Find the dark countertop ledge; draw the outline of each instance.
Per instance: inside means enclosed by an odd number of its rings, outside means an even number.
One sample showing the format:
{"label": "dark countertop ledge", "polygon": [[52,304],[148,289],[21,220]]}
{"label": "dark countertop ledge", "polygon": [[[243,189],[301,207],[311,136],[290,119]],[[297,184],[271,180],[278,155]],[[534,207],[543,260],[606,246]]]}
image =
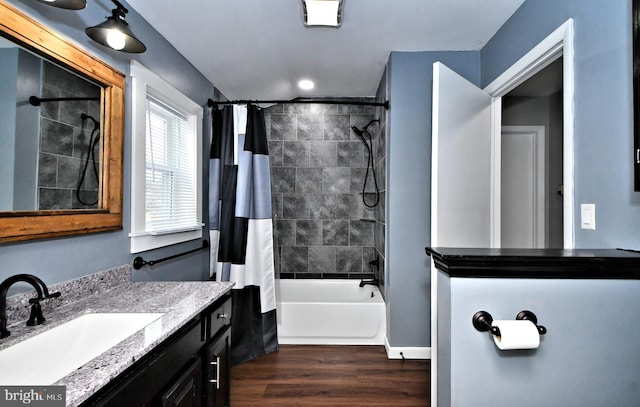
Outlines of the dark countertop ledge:
{"label": "dark countertop ledge", "polygon": [[526,278],[549,279],[640,279],[640,252],[631,250],[613,249],[501,249],[477,248],[426,247],[426,253],[433,258],[436,267],[451,277],[480,278]]}

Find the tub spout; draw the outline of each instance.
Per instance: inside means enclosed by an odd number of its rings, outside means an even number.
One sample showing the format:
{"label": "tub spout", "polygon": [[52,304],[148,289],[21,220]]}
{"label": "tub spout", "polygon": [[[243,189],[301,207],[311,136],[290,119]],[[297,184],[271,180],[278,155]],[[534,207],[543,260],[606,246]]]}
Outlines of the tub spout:
{"label": "tub spout", "polygon": [[359,287],[363,287],[366,285],[372,285],[379,286],[379,282],[378,279],[374,278],[370,280],[364,280],[363,278],[359,284]]}

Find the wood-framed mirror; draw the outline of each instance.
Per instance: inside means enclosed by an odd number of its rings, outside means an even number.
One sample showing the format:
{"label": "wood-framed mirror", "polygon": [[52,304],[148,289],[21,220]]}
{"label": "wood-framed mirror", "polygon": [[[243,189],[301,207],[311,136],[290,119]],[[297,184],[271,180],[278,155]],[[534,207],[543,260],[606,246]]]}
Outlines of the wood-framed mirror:
{"label": "wood-framed mirror", "polygon": [[[27,188],[33,204],[0,205],[0,243],[122,229],[123,151],[124,127],[124,101],[125,75],[66,40],[60,35],[0,0],[0,37],[14,44],[29,58],[40,57],[43,62],[34,70],[44,77],[48,65],[50,70],[67,74],[89,84],[82,92],[94,93],[84,98],[68,97],[63,101],[48,100],[51,104],[44,105],[32,100],[29,109],[46,111],[30,121],[38,129],[36,136],[28,135],[26,131],[14,131],[13,139],[3,141],[4,135],[0,131],[0,144],[5,155],[0,154],[0,162],[14,160],[16,164],[10,178],[14,185],[32,185]],[[83,99],[85,109],[74,109],[80,124],[68,126],[71,132],[82,133],[85,146],[90,145],[95,148],[77,148],[64,165],[66,157],[58,156],[57,170],[43,170],[45,161],[52,156],[62,154],[56,151],[60,147],[54,133],[56,126],[47,126],[54,135],[47,140],[42,136],[43,123],[51,118],[46,116],[54,103],[59,105],[71,99]],[[92,195],[89,202],[68,204],[54,203],[43,204],[45,192],[51,193],[52,173],[67,165],[78,169],[83,167],[96,168],[85,172],[85,176],[95,174],[89,191],[81,191]],[[12,145],[16,152],[21,148],[16,146],[28,138],[33,138],[36,145],[45,144],[52,146],[42,154],[40,146],[31,148],[32,162],[7,153],[6,145]],[[80,176],[80,182],[67,180],[67,191],[56,191],[74,195],[74,184],[78,185],[75,194],[80,198],[80,185],[87,185],[87,178]],[[18,177],[30,171],[18,168],[21,162],[29,162],[37,177],[36,181],[25,181]],[[5,102],[9,108],[25,108],[27,101],[16,97],[14,102]],[[7,198],[11,193],[16,201],[21,194],[10,189],[6,191],[0,188],[0,194]],[[44,102],[47,98],[45,85],[39,84],[40,95],[32,95]],[[16,62],[17,71],[23,72],[22,60],[18,58]],[[86,123],[89,112],[93,112],[94,124]],[[88,142],[85,131],[92,133],[92,141]],[[67,144],[78,143],[74,140],[69,141],[67,136],[60,136],[59,140],[67,137]],[[91,106],[85,100],[95,100]],[[17,83],[29,81],[17,79]],[[0,96],[5,101],[10,99]]]}

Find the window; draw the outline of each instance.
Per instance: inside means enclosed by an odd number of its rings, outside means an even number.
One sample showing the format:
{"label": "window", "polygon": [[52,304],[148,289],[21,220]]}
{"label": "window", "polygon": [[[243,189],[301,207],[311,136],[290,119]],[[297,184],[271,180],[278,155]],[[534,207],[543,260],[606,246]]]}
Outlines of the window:
{"label": "window", "polygon": [[132,62],[131,70],[132,82],[132,130],[131,235],[131,252],[135,253],[202,237],[202,108],[138,63]]}

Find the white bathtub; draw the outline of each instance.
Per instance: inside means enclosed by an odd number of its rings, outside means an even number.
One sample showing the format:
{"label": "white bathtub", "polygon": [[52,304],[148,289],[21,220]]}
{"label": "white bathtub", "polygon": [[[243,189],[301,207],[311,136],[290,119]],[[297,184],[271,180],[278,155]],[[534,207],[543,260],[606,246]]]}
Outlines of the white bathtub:
{"label": "white bathtub", "polygon": [[340,280],[318,279],[306,280],[282,279],[276,281],[277,317],[278,340],[280,344],[349,345],[383,345],[386,332],[385,304],[377,287],[369,285],[359,287],[360,280]]}

